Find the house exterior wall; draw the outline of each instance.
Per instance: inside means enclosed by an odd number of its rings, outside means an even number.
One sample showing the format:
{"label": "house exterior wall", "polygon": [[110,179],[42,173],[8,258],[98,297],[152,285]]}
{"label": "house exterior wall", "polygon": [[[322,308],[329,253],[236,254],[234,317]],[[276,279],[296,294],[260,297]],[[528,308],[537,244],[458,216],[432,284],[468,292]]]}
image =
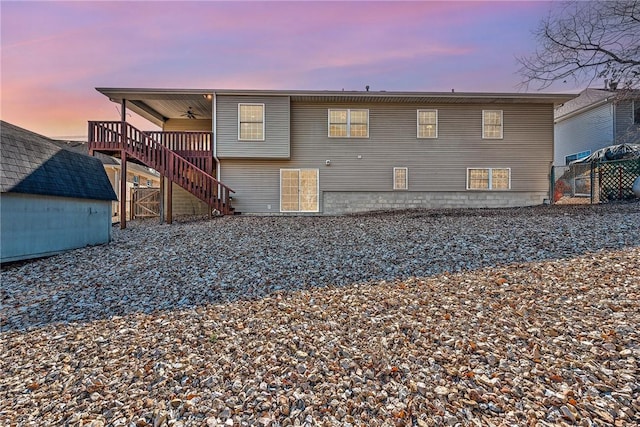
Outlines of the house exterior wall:
{"label": "house exterior wall", "polygon": [[[310,168],[319,170],[320,213],[330,214],[370,209],[369,195],[379,201],[375,208],[394,207],[503,206],[540,204],[548,194],[550,165],[553,159],[553,106],[549,104],[391,104],[387,103],[349,104],[291,102],[291,159],[281,161],[228,159],[221,159],[221,180],[235,190],[233,206],[242,213],[279,213],[280,168]],[[328,138],[328,112],[329,108],[369,109],[369,138]],[[466,174],[469,167],[511,168],[511,190],[503,191],[466,190]],[[417,109],[438,109],[438,139],[417,139]],[[504,139],[482,139],[482,110],[503,110],[504,126]],[[408,167],[408,190],[393,191],[393,167]]]}
{"label": "house exterior wall", "polygon": [[[201,215],[208,214],[208,205],[175,183],[171,183],[173,191],[172,196],[172,212],[173,216],[196,215]],[[166,207],[167,205],[167,195],[165,193],[164,201]]]}
{"label": "house exterior wall", "polygon": [[612,103],[606,103],[582,113],[557,122],[554,129],[556,145],[554,155],[554,165],[559,166],[565,165],[565,157],[569,155],[589,150],[592,152],[596,150],[614,144],[614,107]]}
{"label": "house exterior wall", "polygon": [[[262,159],[290,159],[290,100],[288,96],[232,96],[218,95],[216,99],[217,123],[217,157],[221,159],[243,158]],[[264,141],[239,141],[238,134],[238,106],[241,103],[265,104]]]}
{"label": "house exterior wall", "polygon": [[633,100],[623,100],[615,104],[615,138],[616,144],[627,143],[640,143],[640,125],[634,124],[633,109]]}
{"label": "house exterior wall", "polygon": [[94,200],[10,193],[2,193],[0,207],[1,232],[0,237],[0,260],[6,262],[46,256],[72,249],[109,242],[111,237],[111,201]]}

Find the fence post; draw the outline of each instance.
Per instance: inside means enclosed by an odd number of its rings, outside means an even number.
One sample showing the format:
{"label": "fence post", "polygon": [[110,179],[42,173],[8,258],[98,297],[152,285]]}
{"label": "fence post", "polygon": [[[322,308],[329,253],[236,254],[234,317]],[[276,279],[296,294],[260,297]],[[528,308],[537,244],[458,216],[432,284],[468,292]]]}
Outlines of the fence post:
{"label": "fence post", "polygon": [[618,165],[619,179],[619,191],[618,200],[622,200],[622,181],[623,173],[622,166],[620,165]]}
{"label": "fence post", "polygon": [[550,205],[554,204],[555,202],[555,168],[552,164],[551,168],[550,177],[550,196],[549,194]]}
{"label": "fence post", "polygon": [[594,204],[594,183],[595,185],[594,178],[595,177],[594,170],[594,162],[591,162],[590,165],[590,204]]}
{"label": "fence post", "polygon": [[136,189],[134,188],[131,189],[130,209],[130,219],[133,220],[135,219],[136,215],[134,208],[135,207]]}

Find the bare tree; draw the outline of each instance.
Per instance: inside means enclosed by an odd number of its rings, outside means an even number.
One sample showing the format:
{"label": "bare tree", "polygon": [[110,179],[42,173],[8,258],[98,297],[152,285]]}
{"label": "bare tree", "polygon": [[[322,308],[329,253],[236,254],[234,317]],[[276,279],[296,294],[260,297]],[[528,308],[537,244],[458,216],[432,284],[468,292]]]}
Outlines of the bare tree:
{"label": "bare tree", "polygon": [[548,15],[534,32],[539,42],[538,50],[530,56],[518,58],[521,67],[519,71],[522,77],[522,86],[526,88],[533,84],[542,89],[549,87],[553,82],[571,79],[578,83],[591,83],[597,79],[606,79],[628,89],[640,87],[640,0],[635,0],[621,1],[573,1],[554,3]]}

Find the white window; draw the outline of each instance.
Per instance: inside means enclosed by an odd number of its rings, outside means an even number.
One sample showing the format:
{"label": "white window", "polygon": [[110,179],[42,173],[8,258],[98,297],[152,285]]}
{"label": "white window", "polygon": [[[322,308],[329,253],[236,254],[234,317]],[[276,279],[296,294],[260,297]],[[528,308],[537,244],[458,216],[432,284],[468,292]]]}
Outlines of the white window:
{"label": "white window", "polygon": [[151,179],[147,179],[146,182],[147,187],[152,187],[152,181]]}
{"label": "white window", "polygon": [[319,190],[318,169],[280,169],[280,212],[319,212],[318,194]]}
{"label": "white window", "polygon": [[246,141],[264,141],[264,116],[265,108],[264,104],[238,104],[238,139]]}
{"label": "white window", "polygon": [[483,126],[482,137],[485,139],[503,139],[503,110],[483,110]]}
{"label": "white window", "polygon": [[437,110],[417,110],[417,138],[438,138],[437,123],[438,119]]}
{"label": "white window", "polygon": [[467,190],[510,190],[510,168],[467,168]]}
{"label": "white window", "polygon": [[590,155],[592,151],[588,150],[582,152],[576,153],[566,156],[565,157],[565,165],[569,165],[572,161],[578,160],[586,157]]}
{"label": "white window", "polygon": [[328,109],[328,137],[361,138],[369,138],[369,111],[365,109]]}
{"label": "white window", "polygon": [[133,186],[138,188],[139,184],[140,177],[136,175],[134,175],[133,178]]}
{"label": "white window", "polygon": [[393,190],[408,190],[408,167],[393,167],[393,178],[394,176],[393,185]]}

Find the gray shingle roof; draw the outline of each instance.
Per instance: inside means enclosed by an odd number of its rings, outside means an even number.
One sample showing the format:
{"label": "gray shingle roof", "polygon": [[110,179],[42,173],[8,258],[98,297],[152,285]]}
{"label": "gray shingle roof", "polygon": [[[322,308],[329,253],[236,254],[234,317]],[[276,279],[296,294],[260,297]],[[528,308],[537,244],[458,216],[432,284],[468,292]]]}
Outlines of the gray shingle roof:
{"label": "gray shingle roof", "polygon": [[58,147],[50,139],[0,120],[0,192],[7,192],[102,200],[118,200],[111,185],[100,160],[89,156]]}
{"label": "gray shingle roof", "polygon": [[[57,146],[80,154],[88,155],[89,153],[88,147],[86,142],[82,141],[71,141],[59,140],[51,139],[50,141]],[[94,153],[94,157],[98,158],[104,165],[120,165],[119,161],[113,157],[102,153]]]}
{"label": "gray shingle roof", "polygon": [[587,88],[579,94],[579,96],[566,102],[555,110],[555,118],[557,119],[580,110],[585,109],[609,97],[613,98],[616,93],[607,90]]}
{"label": "gray shingle roof", "polygon": [[[52,143],[60,147],[68,150],[86,155],[88,155],[89,150],[86,142],[82,141],[51,140]],[[158,172],[145,166],[127,161],[127,171],[134,173],[143,173],[159,177],[160,175]],[[117,158],[101,153],[95,151],[94,157],[98,158],[105,166],[121,166],[121,160]]]}

